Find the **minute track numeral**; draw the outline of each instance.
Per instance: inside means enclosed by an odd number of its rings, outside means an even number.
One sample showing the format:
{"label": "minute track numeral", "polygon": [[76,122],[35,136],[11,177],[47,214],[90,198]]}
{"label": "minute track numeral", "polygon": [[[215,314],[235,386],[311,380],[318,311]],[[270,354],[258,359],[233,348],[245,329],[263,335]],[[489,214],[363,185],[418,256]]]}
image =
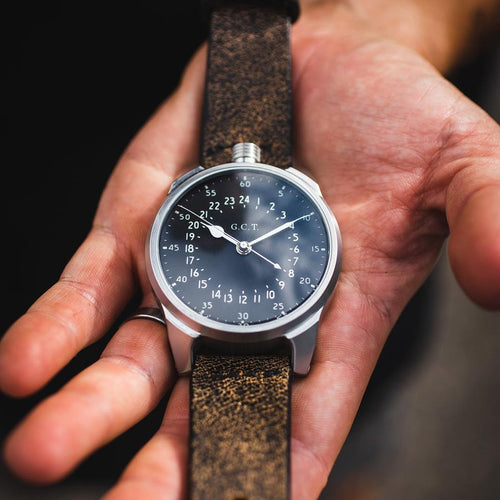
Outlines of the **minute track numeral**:
{"label": "minute track numeral", "polygon": [[180,248],[179,244],[171,244],[162,247],[163,250],[167,250],[171,251],[178,252]]}

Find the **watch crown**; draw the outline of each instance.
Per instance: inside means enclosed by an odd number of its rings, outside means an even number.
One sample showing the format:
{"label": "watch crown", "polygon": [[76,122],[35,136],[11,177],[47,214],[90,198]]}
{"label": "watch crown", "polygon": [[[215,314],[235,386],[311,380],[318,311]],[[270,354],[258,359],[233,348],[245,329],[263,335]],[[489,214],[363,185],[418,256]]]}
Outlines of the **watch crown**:
{"label": "watch crown", "polygon": [[260,154],[261,150],[256,144],[252,143],[238,143],[233,146],[232,151],[232,158],[233,162],[237,162],[260,163]]}

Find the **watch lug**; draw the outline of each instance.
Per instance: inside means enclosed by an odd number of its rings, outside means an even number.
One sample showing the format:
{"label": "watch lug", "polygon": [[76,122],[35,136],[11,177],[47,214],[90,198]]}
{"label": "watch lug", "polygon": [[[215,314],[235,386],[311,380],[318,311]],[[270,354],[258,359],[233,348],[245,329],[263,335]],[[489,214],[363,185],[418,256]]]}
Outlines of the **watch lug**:
{"label": "watch lug", "polygon": [[318,183],[312,179],[312,178],[300,171],[292,167],[288,167],[286,170],[300,179],[313,189],[318,195],[322,196],[321,190]]}
{"label": "watch lug", "polygon": [[168,192],[168,194],[169,194],[176,189],[183,183],[188,179],[199,172],[203,171],[205,167],[199,166],[195,168],[184,174],[173,181]]}
{"label": "watch lug", "polygon": [[[177,326],[167,319],[167,331],[170,348],[175,364],[177,372],[181,375],[185,375],[190,373],[192,369],[192,362],[193,344],[196,338],[180,330]],[[162,305],[163,312],[165,317],[168,318],[168,312],[164,306]]]}
{"label": "watch lug", "polygon": [[315,348],[321,310],[320,310],[314,314],[311,322],[308,322],[308,326],[301,332],[297,334],[295,330],[284,336],[290,341],[292,351],[292,366],[293,372],[297,375],[305,376],[309,373],[311,362]]}

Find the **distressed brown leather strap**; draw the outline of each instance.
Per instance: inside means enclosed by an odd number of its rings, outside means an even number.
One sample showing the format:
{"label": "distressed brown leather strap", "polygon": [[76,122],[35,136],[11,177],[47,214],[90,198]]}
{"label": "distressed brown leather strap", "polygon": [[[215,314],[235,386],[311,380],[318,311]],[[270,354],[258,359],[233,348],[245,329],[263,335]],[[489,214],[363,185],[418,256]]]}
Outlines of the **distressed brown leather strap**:
{"label": "distressed brown leather strap", "polygon": [[290,416],[289,412],[291,367],[290,357],[286,354],[240,355],[201,353],[195,357],[191,381],[191,426],[190,477],[191,499],[199,500],[286,500],[289,496],[289,448]]}
{"label": "distressed brown leather strap", "polygon": [[229,1],[217,0],[212,10],[209,37],[209,47],[201,144],[201,155],[200,164],[206,168],[231,161],[231,148],[237,142],[254,142],[262,149],[261,162],[284,168],[292,165],[291,135],[291,87],[289,42],[290,14],[290,5],[297,5],[285,0],[251,0]]}

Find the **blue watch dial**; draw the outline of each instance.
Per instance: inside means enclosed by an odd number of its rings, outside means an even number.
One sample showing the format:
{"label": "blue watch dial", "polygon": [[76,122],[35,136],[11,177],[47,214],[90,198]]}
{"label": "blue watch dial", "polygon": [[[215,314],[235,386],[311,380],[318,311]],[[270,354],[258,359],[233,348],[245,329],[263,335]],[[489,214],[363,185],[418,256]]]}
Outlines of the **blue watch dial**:
{"label": "blue watch dial", "polygon": [[313,198],[300,188],[280,176],[246,168],[222,173],[203,179],[180,198],[166,215],[160,231],[159,250],[162,271],[170,289],[189,308],[207,318],[230,324],[252,325],[267,322],[288,314],[304,302],[318,286],[326,269],[330,250],[326,227],[319,208]]}

